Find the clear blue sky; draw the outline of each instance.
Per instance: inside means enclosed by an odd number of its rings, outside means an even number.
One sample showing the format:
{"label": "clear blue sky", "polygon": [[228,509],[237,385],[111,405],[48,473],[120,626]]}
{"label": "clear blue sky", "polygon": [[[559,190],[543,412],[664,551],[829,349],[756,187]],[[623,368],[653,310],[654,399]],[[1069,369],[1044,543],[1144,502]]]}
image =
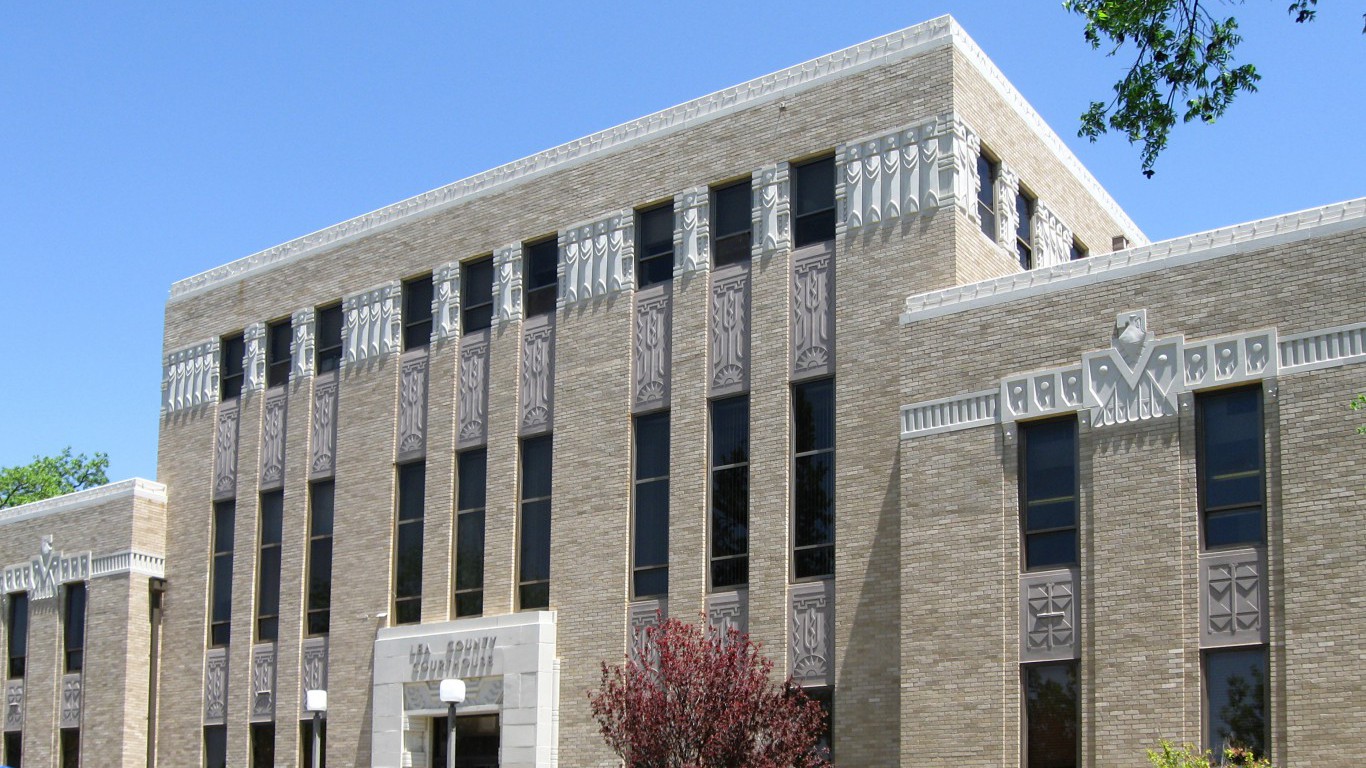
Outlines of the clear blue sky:
{"label": "clear blue sky", "polygon": [[9,3],[0,8],[0,232],[0,467],[63,448],[110,453],[112,478],[155,476],[163,308],[171,282],[530,153],[948,12],[954,15],[1152,239],[1156,240],[1366,195],[1366,42],[1357,3],[1324,3],[1315,25],[1295,26],[1285,15],[1286,0],[1260,0],[1215,8],[1241,17],[1246,40],[1240,58],[1262,71],[1261,93],[1242,99],[1219,125],[1180,128],[1151,181],[1140,177],[1137,151],[1116,137],[1091,145],[1075,137],[1077,118],[1091,99],[1106,98],[1121,66],[1085,46],[1081,21],[1051,2],[731,2],[676,3],[87,3]]}

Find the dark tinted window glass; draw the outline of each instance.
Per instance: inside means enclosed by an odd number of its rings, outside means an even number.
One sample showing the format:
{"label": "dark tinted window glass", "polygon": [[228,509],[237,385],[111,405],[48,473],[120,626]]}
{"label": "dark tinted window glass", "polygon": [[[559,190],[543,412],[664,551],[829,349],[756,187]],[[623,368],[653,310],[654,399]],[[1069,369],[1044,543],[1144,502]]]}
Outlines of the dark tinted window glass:
{"label": "dark tinted window glass", "polygon": [[292,325],[289,319],[270,324],[268,328],[267,339],[267,386],[272,387],[288,383],[291,361]]}
{"label": "dark tinted window glass", "polygon": [[1073,261],[1082,259],[1088,257],[1088,251],[1078,240],[1074,239],[1073,240],[1070,247],[1069,259]]}
{"label": "dark tinted window glass", "polygon": [[316,317],[316,347],[317,371],[321,373],[338,369],[342,355],[342,339],[343,317],[341,304],[318,310]]}
{"label": "dark tinted window glass", "polygon": [[310,635],[328,634],[330,625],[330,597],[332,568],[334,501],[334,485],[332,481],[324,481],[313,484],[310,488],[310,537],[308,557],[307,630]]}
{"label": "dark tinted window glass", "polygon": [[61,768],[80,768],[80,730],[75,728],[63,728],[60,732],[60,747],[61,757],[60,762]]}
{"label": "dark tinted window glass", "polygon": [[226,755],[227,749],[226,726],[222,725],[206,726],[203,731],[204,735],[204,761],[205,768],[226,768],[227,764]]}
{"label": "dark tinted window glass", "polygon": [[521,509],[519,563],[519,605],[521,609],[545,608],[549,606],[551,510],[552,437],[548,435],[522,441]]}
{"label": "dark tinted window glass", "polygon": [[669,474],[670,421],[668,412],[636,417],[635,442],[635,463],[633,569],[633,592],[636,599],[667,594],[668,578]]}
{"label": "dark tinted window glass", "polygon": [[1017,216],[1016,250],[1019,263],[1022,269],[1031,269],[1033,265],[1032,260],[1032,220],[1036,200],[1021,189],[1017,194],[1015,203]]}
{"label": "dark tinted window glass", "polygon": [[26,672],[26,649],[27,645],[29,609],[27,592],[20,592],[9,595],[9,607],[7,621],[8,679],[23,679]]}
{"label": "dark tinted window glass", "polygon": [[527,318],[543,314],[553,313],[556,306],[558,279],[557,273],[558,261],[558,242],[553,238],[541,242],[527,245],[524,252],[525,289],[524,311]]}
{"label": "dark tinted window glass", "polygon": [[250,723],[250,732],[251,768],[274,768],[275,762],[274,756],[275,738],[274,722]]}
{"label": "dark tinted window glass", "polygon": [[66,598],[63,633],[64,637],[66,673],[77,672],[83,668],[83,654],[85,635],[87,608],[87,586],[82,582],[65,585]]}
{"label": "dark tinted window glass", "polygon": [[220,351],[220,372],[221,400],[226,400],[240,396],[243,384],[243,369],[245,352],[244,339],[242,333],[222,339]]}
{"label": "dark tinted window glass", "polygon": [[404,350],[422,348],[429,345],[432,329],[432,298],[433,290],[432,277],[428,276],[408,281],[403,284],[403,346]]}
{"label": "dark tinted window glass", "polygon": [[463,451],[458,457],[458,470],[456,581],[456,616],[472,616],[482,614],[482,592],[484,568],[484,552],[487,455],[485,450]]}
{"label": "dark tinted window glass", "polygon": [[672,204],[667,204],[637,213],[638,248],[637,261],[638,286],[642,288],[671,279],[673,274],[674,264],[673,236],[674,232],[674,216]]}
{"label": "dark tinted window glass", "polygon": [[983,233],[992,240],[996,241],[995,185],[1000,166],[982,154],[978,155],[977,162],[978,177],[980,181],[980,188],[978,192],[978,211]]}
{"label": "dark tinted window glass", "polygon": [[395,560],[395,619],[398,624],[415,623],[421,620],[424,513],[425,509],[425,463],[417,462],[399,466],[398,513]]}
{"label": "dark tinted window glass", "polygon": [[1260,389],[1254,387],[1206,393],[1199,395],[1200,432],[1201,502],[1204,514],[1206,548],[1263,543],[1263,450]]}
{"label": "dark tinted window glass", "polygon": [[794,472],[793,476],[794,532],[794,575],[799,578],[833,575],[834,561],[833,553],[835,520],[834,497],[835,457],[834,450],[834,381],[827,379],[793,385]]}
{"label": "dark tinted window glass", "polygon": [[1073,768],[1078,764],[1079,742],[1077,686],[1077,662],[1065,662],[1057,664],[1037,664],[1023,667],[1026,703],[1027,768]]}
{"label": "dark tinted window glass", "polygon": [[752,243],[752,195],[751,180],[746,180],[715,189],[712,195],[712,232],[714,266],[722,266],[750,259]]}
{"label": "dark tinted window glass", "polygon": [[[313,720],[305,720],[300,722],[300,734],[301,756],[300,768],[312,768],[313,764],[314,745]],[[326,768],[327,763],[326,752],[326,743],[327,723],[326,719],[318,719],[319,759],[319,768]]]}
{"label": "dark tinted window glass", "polygon": [[794,248],[834,239],[836,226],[834,157],[827,157],[792,168],[793,196]]}
{"label": "dark tinted window glass", "polygon": [[742,586],[748,582],[749,417],[749,397],[743,395],[712,402],[711,541],[711,587],[716,588]]}
{"label": "dark tinted window glass", "polygon": [[1266,754],[1268,711],[1267,660],[1266,648],[1257,648],[1206,652],[1206,685],[1207,721],[1206,747],[1221,755],[1225,747],[1240,747],[1251,750],[1258,757]]}
{"label": "dark tinted window glass", "polygon": [[490,256],[462,264],[461,290],[462,334],[491,327],[492,314],[493,258]]}
{"label": "dark tinted window glass", "polygon": [[18,731],[8,731],[3,734],[3,744],[4,750],[3,757],[5,764],[13,768],[22,768],[23,759],[22,752],[22,732]]}
{"label": "dark tinted window glass", "polygon": [[257,638],[259,642],[274,642],[278,636],[278,625],[280,582],[280,567],[283,509],[283,491],[275,491],[262,494],[260,512],[260,545],[257,569]]}
{"label": "dark tinted window glass", "polygon": [[230,641],[230,633],[235,512],[235,501],[215,502],[214,509],[213,535],[214,545],[211,591],[210,645],[215,646],[227,645]]}
{"label": "dark tinted window glass", "polygon": [[1068,418],[1023,424],[1020,474],[1025,554],[1025,567],[1031,569],[1073,565],[1078,562],[1077,505],[1077,453],[1076,420]]}
{"label": "dark tinted window glass", "polygon": [[833,760],[833,742],[831,736],[833,729],[834,706],[833,687],[811,687],[803,690],[807,697],[817,702],[821,707],[824,718],[822,722],[821,733],[816,742],[816,750],[828,760]]}

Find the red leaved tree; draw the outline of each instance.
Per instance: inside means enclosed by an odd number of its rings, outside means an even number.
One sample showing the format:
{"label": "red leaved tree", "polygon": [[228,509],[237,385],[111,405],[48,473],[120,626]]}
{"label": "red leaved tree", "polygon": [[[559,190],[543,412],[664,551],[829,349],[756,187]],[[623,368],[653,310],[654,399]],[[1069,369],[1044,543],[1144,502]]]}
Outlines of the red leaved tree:
{"label": "red leaved tree", "polygon": [[732,628],[726,635],[672,618],[646,630],[645,653],[628,657],[624,665],[602,665],[602,685],[588,694],[603,737],[629,768],[820,768],[831,765],[816,744],[825,718],[819,703],[808,698],[790,679],[779,687],[770,680],[773,663],[747,637]]}

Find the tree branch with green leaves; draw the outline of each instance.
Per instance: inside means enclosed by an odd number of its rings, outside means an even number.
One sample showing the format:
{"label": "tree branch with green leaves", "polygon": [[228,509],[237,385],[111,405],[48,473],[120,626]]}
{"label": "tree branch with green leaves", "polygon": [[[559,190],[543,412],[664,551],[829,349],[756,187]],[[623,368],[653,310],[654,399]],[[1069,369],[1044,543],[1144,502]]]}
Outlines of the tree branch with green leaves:
{"label": "tree branch with green leaves", "polygon": [[107,472],[109,461],[107,454],[96,452],[92,459],[83,453],[74,455],[68,446],[57,456],[35,456],[31,463],[20,466],[0,468],[0,509],[21,505],[108,483]]}

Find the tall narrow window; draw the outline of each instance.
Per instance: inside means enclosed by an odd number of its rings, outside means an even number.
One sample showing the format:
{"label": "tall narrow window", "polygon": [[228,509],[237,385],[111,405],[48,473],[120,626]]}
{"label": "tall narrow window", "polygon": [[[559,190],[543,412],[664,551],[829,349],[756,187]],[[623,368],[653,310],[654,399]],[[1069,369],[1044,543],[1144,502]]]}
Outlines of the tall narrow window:
{"label": "tall narrow window", "polygon": [[1075,238],[1072,239],[1069,251],[1069,260],[1074,261],[1086,258],[1090,254],[1081,242]]}
{"label": "tall narrow window", "polygon": [[749,399],[746,394],[712,401],[711,461],[711,588],[716,589],[743,586],[748,583],[748,514],[749,492]]}
{"label": "tall narrow window", "polygon": [[549,607],[551,540],[552,445],[552,436],[546,435],[522,441],[519,561],[519,607],[524,610]]}
{"label": "tall narrow window", "polygon": [[793,502],[795,516],[794,535],[794,576],[799,579],[831,576],[834,572],[834,536],[835,526],[834,483],[835,477],[834,382],[831,378],[794,385],[792,402],[794,435]]}
{"label": "tall narrow window", "polygon": [[78,672],[83,669],[83,661],[86,630],[87,602],[87,589],[84,581],[65,585],[65,600],[63,622],[63,630],[65,671],[69,673]]}
{"label": "tall narrow window", "polygon": [[1033,268],[1032,251],[1032,221],[1036,202],[1035,198],[1021,187],[1017,193],[1015,202],[1017,218],[1017,228],[1015,241],[1017,256],[1021,268],[1027,270]]}
{"label": "tall narrow window", "polygon": [[[301,760],[299,764],[300,768],[313,768],[313,721],[304,719],[300,724]],[[327,732],[326,719],[319,719],[319,768],[326,768],[327,763],[326,752],[326,736]]]}
{"label": "tall narrow window", "polygon": [[260,514],[259,547],[257,569],[257,624],[256,629],[258,642],[273,642],[278,639],[281,551],[283,512],[283,491],[274,491],[261,495]]}
{"label": "tall narrow window", "polygon": [[9,604],[6,628],[7,632],[8,664],[8,678],[16,680],[25,678],[29,615],[28,592],[18,592],[9,595]]}
{"label": "tall narrow window", "polygon": [[275,724],[271,722],[256,722],[249,725],[250,753],[250,768],[274,768],[275,764],[274,754],[275,746]]}
{"label": "tall narrow window", "polygon": [[996,207],[996,185],[1000,168],[999,163],[990,159],[984,152],[977,156],[977,169],[980,185],[977,197],[977,206],[982,232],[994,242],[997,238]]}
{"label": "tall narrow window", "polygon": [[554,312],[556,307],[558,284],[558,244],[554,237],[526,245],[524,256],[525,286],[524,309],[526,318]]}
{"label": "tall narrow window", "polygon": [[467,333],[491,327],[493,300],[493,264],[492,255],[461,264],[461,293],[462,333]]}
{"label": "tall narrow window", "polygon": [[632,590],[635,599],[665,596],[668,590],[669,469],[670,419],[668,411],[635,417],[633,556],[633,571]]}
{"label": "tall narrow window", "polygon": [[395,559],[395,624],[418,623],[421,619],[424,515],[425,511],[425,462],[415,462],[399,466],[398,513]]}
{"label": "tall narrow window", "polygon": [[1204,546],[1208,548],[1263,544],[1264,540],[1264,473],[1261,392],[1256,386],[1200,394],[1197,399],[1198,413],[1199,449],[1198,460],[1201,509],[1204,523]]}
{"label": "tall narrow window", "polygon": [[432,277],[428,275],[423,277],[405,281],[403,285],[403,303],[402,312],[403,334],[403,350],[423,348],[429,346],[432,329],[432,300],[433,290]]}
{"label": "tall narrow window", "polygon": [[1073,768],[1079,764],[1079,714],[1077,690],[1077,661],[1069,661],[1058,663],[1034,664],[1023,666],[1027,758],[1026,768]]}
{"label": "tall narrow window", "polygon": [[829,686],[803,688],[803,692],[806,696],[820,705],[823,716],[820,733],[816,742],[816,750],[833,763],[833,746],[834,688]]}
{"label": "tall narrow window", "polygon": [[220,355],[220,400],[224,401],[241,396],[244,378],[244,360],[245,354],[244,337],[241,333],[222,339]]}
{"label": "tall narrow window", "polygon": [[3,735],[3,756],[4,764],[13,768],[21,768],[23,760],[22,745],[22,731],[6,731]]}
{"label": "tall narrow window", "polygon": [[80,728],[61,728],[59,740],[60,752],[60,768],[80,768]]}
{"label": "tall narrow window", "polygon": [[642,288],[672,279],[674,265],[674,215],[672,202],[638,212],[636,221],[638,245],[637,256],[638,287]]}
{"label": "tall narrow window", "polygon": [[1225,747],[1242,747],[1261,757],[1266,754],[1269,717],[1269,687],[1267,683],[1267,654],[1265,646],[1205,652],[1206,747],[1221,755]]}
{"label": "tall narrow window", "polygon": [[750,259],[752,244],[753,199],[751,180],[747,178],[742,181],[713,189],[711,198],[712,214],[711,230],[714,266],[718,267]]}
{"label": "tall narrow window", "polygon": [[235,513],[235,500],[215,502],[212,538],[213,548],[210,612],[210,646],[224,646],[229,645],[231,630],[232,586]]}
{"label": "tall narrow window", "polygon": [[1022,424],[1022,439],[1020,476],[1025,558],[1026,570],[1074,565],[1078,563],[1078,531],[1077,426],[1074,417]]}
{"label": "tall narrow window", "polygon": [[227,741],[225,725],[204,726],[203,732],[204,748],[204,768],[227,768]]}
{"label": "tall narrow window", "polygon": [[288,383],[291,364],[292,323],[289,318],[269,324],[266,341],[267,369],[267,387],[273,387]]}
{"label": "tall narrow window", "polygon": [[482,615],[483,600],[485,512],[487,469],[487,454],[484,449],[461,452],[458,456],[458,476],[455,607],[457,617]]}
{"label": "tall narrow window", "polygon": [[316,318],[316,342],[315,351],[317,372],[322,373],[339,369],[343,347],[342,335],[343,319],[342,308],[339,304],[317,310]]}
{"label": "tall narrow window", "polygon": [[308,552],[307,633],[312,636],[328,634],[330,626],[330,598],[332,575],[333,531],[335,486],[333,481],[314,482],[310,487],[309,546]]}
{"label": "tall narrow window", "polygon": [[836,220],[834,158],[826,157],[792,167],[793,228],[794,236],[793,246],[798,247],[831,240],[835,238]]}

